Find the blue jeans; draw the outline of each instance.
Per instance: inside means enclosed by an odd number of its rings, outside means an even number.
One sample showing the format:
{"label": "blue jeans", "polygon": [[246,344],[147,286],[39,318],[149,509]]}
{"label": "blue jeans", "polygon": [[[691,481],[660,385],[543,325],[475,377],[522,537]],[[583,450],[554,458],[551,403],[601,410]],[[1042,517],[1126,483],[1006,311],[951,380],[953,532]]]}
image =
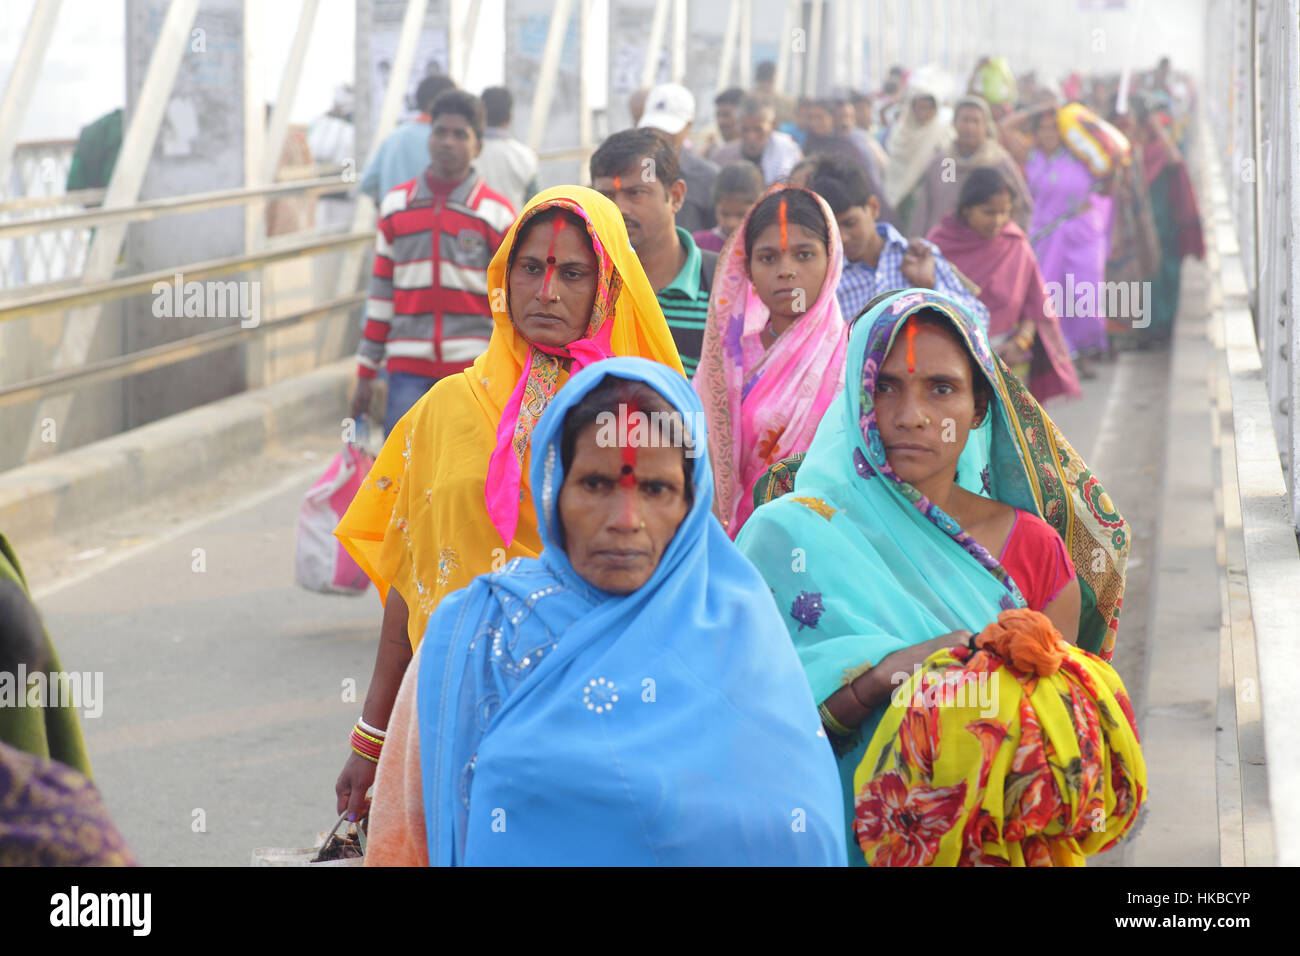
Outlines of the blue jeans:
{"label": "blue jeans", "polygon": [[393,429],[402,416],[439,380],[435,377],[427,377],[414,374],[389,370],[387,373],[388,387],[385,430],[387,434],[391,434]]}

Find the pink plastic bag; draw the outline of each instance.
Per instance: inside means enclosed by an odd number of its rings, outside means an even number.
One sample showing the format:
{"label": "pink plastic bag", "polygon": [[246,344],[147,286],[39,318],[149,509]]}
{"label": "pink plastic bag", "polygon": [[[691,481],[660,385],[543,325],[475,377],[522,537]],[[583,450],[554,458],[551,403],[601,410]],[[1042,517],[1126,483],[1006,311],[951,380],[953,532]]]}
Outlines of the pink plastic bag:
{"label": "pink plastic bag", "polygon": [[359,595],[368,590],[369,579],[332,533],[348,507],[373,463],[373,459],[358,446],[349,444],[334,459],[327,470],[305,495],[298,516],[295,555],[295,576],[298,585],[314,592]]}

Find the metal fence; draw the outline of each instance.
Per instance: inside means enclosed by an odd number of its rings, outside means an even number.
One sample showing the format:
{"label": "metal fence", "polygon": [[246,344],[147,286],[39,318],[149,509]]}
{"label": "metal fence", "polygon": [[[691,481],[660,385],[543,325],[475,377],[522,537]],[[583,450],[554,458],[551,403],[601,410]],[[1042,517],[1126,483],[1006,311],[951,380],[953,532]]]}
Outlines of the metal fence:
{"label": "metal fence", "polygon": [[1205,85],[1205,108],[1215,131],[1242,258],[1273,426],[1287,483],[1293,527],[1300,533],[1300,429],[1297,425],[1297,403],[1300,399],[1300,325],[1296,313],[1296,299],[1300,292],[1300,258],[1294,247],[1300,235],[1300,0],[1212,0],[1207,19],[1207,76],[1231,79]]}
{"label": "metal fence", "polygon": [[[42,217],[59,215],[81,210],[83,205],[65,194],[64,188],[76,140],[52,140],[16,144],[8,183],[1,184],[0,223],[26,218],[34,214]],[[58,281],[78,277],[85,263],[90,231],[87,227],[43,231],[38,235],[0,238],[0,289],[14,289],[23,285]]]}

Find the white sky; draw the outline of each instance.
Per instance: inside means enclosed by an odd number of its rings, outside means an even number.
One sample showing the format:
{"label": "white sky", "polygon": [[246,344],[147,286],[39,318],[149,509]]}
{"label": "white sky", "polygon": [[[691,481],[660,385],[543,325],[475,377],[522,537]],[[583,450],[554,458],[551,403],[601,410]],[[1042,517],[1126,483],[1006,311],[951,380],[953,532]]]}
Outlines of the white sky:
{"label": "white sky", "polygon": [[[63,0],[33,97],[18,136],[19,141],[50,138],[75,138],[81,127],[125,102],[125,0]],[[317,17],[292,116],[293,122],[306,122],[330,108],[334,86],[352,80],[354,59],[354,0],[322,0]],[[263,18],[262,99],[274,100],[301,8],[301,0],[259,0],[254,8]],[[0,82],[7,85],[35,0],[0,0]]]}
{"label": "white sky", "polygon": [[[17,139],[75,138],[80,128],[125,101],[125,0],[64,0],[31,102]],[[1106,52],[1084,57],[1088,66],[1115,68],[1127,57],[1132,37],[1133,13],[1143,1],[1146,8],[1137,62],[1149,67],[1161,52],[1173,55],[1176,67],[1197,69],[1203,47],[1203,0],[1130,0],[1125,9],[1109,11],[1104,0],[1054,0],[1043,9],[1058,15],[1033,19],[1010,14],[995,3],[994,19],[1012,17],[1005,46],[1014,47],[1013,39],[1035,37],[1029,48],[1038,55],[1012,57],[1017,71],[1031,64],[1050,72],[1068,58],[1063,53],[1085,48],[1090,38],[1086,25],[1106,24]],[[335,86],[354,76],[355,0],[322,0],[291,118],[304,124],[329,108]],[[254,0],[249,7],[262,18],[261,98],[274,100],[303,0]],[[504,0],[484,0],[465,84],[472,92],[502,81],[503,62]],[[0,83],[7,83],[35,0],[0,0]],[[597,0],[593,18],[597,36],[605,29],[605,0]],[[603,104],[604,90],[592,91],[598,106]],[[693,3],[722,3],[718,0],[689,0]],[[465,0],[452,0],[457,9]]]}

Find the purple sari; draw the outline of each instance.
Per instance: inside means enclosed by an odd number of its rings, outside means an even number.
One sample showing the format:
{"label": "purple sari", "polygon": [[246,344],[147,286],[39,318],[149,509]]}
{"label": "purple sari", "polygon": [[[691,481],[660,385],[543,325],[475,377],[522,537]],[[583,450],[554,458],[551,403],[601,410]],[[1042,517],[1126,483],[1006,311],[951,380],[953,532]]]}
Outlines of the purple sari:
{"label": "purple sari", "polygon": [[[1084,164],[1063,147],[1049,157],[1033,149],[1024,171],[1035,204],[1029,232],[1048,292],[1058,307],[1061,327],[1072,355],[1089,350],[1103,351],[1107,348],[1104,281],[1109,245],[1111,198],[1096,192],[1088,193],[1095,181]],[[1070,216],[1087,197],[1088,205],[1080,211]]]}

